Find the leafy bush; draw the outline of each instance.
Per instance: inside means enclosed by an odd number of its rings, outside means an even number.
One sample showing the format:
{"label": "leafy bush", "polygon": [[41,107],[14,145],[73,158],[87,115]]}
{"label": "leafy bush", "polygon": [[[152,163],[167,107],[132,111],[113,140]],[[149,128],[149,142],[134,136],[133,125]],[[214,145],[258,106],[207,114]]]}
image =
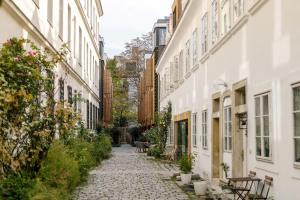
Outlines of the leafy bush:
{"label": "leafy bush", "polygon": [[156,158],[161,158],[161,156],[163,152],[159,147],[160,146],[155,145],[151,147],[150,147],[147,153],[148,156],[154,156]]}
{"label": "leafy bush", "polygon": [[88,174],[88,172],[91,168],[91,167],[95,166],[96,162],[94,157],[92,156],[93,144],[92,144],[80,139],[74,139],[68,146],[70,154],[77,160],[79,167],[80,174],[81,180],[85,180]]}
{"label": "leafy bush", "polygon": [[193,159],[191,155],[183,155],[180,161],[180,170],[184,173],[186,174],[191,172],[192,170],[192,161]]}
{"label": "leafy bush", "polygon": [[94,146],[92,151],[92,155],[94,159],[95,157],[96,163],[100,163],[103,159],[107,159],[111,156],[110,155],[112,149],[112,145],[111,138],[108,136],[104,135],[100,135],[94,142]]}
{"label": "leafy bush", "polygon": [[42,165],[38,177],[47,187],[58,188],[66,191],[70,191],[75,188],[78,184],[80,180],[80,175],[78,163],[68,152],[65,146],[57,141],[55,141],[50,148],[46,159],[42,163]]}
{"label": "leafy bush", "polygon": [[32,188],[34,184],[34,180],[32,178],[28,173],[24,172],[20,172],[20,173],[11,174],[6,178],[0,181],[0,199],[13,200],[25,200],[29,199],[28,190],[29,192]]}

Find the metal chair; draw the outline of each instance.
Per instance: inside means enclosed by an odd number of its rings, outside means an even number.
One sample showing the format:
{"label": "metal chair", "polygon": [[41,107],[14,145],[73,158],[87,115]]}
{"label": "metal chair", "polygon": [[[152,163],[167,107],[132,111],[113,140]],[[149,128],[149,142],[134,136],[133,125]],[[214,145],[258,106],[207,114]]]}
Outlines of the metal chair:
{"label": "metal chair", "polygon": [[249,194],[249,199],[252,200],[267,200],[269,195],[269,192],[273,182],[273,178],[268,176],[265,176],[265,179],[261,188],[259,192],[259,187],[257,187],[256,194]]}

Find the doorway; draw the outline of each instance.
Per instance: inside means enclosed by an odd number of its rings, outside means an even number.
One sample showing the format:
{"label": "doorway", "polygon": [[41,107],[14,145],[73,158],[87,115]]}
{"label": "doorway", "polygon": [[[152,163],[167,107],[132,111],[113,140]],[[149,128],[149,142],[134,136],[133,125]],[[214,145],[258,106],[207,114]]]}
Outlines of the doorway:
{"label": "doorway", "polygon": [[184,121],[179,121],[177,127],[178,128],[177,133],[178,133],[177,135],[178,141],[177,139],[178,153],[178,158],[180,158],[184,155],[187,155],[188,153],[188,140],[189,136],[188,129],[188,120],[182,120]]}

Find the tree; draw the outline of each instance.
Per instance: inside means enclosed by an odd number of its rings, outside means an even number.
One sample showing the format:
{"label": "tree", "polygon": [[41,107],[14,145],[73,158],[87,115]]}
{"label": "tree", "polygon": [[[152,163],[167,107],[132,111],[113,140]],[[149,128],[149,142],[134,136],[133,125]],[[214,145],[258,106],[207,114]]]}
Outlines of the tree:
{"label": "tree", "polygon": [[144,70],[145,66],[145,56],[147,53],[151,53],[153,49],[152,38],[152,32],[148,32],[150,33],[144,34],[140,37],[133,39],[129,42],[125,43],[125,49],[121,54],[126,60],[135,63],[136,67],[134,71],[130,70],[124,71],[123,76],[123,77],[127,79],[127,81],[130,85],[134,92],[129,96],[129,100],[136,108],[138,105],[138,89],[140,81],[140,73]]}
{"label": "tree", "polygon": [[113,117],[114,125],[117,127],[123,127],[127,126],[128,122],[134,118],[134,113],[130,111],[131,103],[128,99],[128,94],[126,86],[126,79],[122,78],[124,77],[124,70],[121,68],[117,68],[117,62],[115,59],[111,59],[107,61],[107,66],[110,71],[111,71],[113,84]]}

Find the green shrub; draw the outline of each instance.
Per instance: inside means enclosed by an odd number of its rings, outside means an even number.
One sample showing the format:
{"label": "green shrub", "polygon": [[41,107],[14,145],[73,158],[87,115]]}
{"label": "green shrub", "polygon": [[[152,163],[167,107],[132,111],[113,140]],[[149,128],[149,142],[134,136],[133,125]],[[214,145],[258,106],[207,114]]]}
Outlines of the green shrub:
{"label": "green shrub", "polygon": [[32,178],[28,173],[24,172],[20,172],[20,173],[11,174],[0,182],[0,199],[13,200],[25,200],[29,199],[29,197],[28,193],[32,188],[34,184],[34,180]]}
{"label": "green shrub", "polygon": [[93,158],[95,158],[97,164],[98,164],[104,159],[108,159],[110,156],[112,148],[112,144],[111,139],[110,137],[105,135],[100,135],[94,142],[94,144],[92,154]]}
{"label": "green shrub", "polygon": [[191,172],[192,170],[192,161],[193,159],[191,155],[183,155],[180,161],[180,169],[183,173],[187,174]]}
{"label": "green shrub", "polygon": [[77,160],[79,166],[80,176],[82,181],[84,181],[88,175],[88,172],[91,168],[92,167],[96,165],[96,160],[93,156],[92,154],[93,148],[93,144],[90,143],[80,139],[74,139],[68,147],[69,149],[70,154]]}
{"label": "green shrub", "polygon": [[42,165],[38,177],[47,187],[52,188],[56,188],[67,191],[70,191],[75,188],[78,184],[80,179],[80,175],[78,163],[68,152],[65,146],[57,141],[55,141],[50,148],[48,154],[46,158],[42,163]]}
{"label": "green shrub", "polygon": [[69,192],[63,189],[50,187],[44,184],[41,180],[37,178],[34,186],[32,190],[29,194],[30,194],[30,200],[62,200],[62,199],[66,200],[71,199],[71,196],[69,194]]}
{"label": "green shrub", "polygon": [[160,159],[163,152],[157,145],[154,146],[150,147],[147,153],[148,156],[153,156],[158,159],[159,157]]}

